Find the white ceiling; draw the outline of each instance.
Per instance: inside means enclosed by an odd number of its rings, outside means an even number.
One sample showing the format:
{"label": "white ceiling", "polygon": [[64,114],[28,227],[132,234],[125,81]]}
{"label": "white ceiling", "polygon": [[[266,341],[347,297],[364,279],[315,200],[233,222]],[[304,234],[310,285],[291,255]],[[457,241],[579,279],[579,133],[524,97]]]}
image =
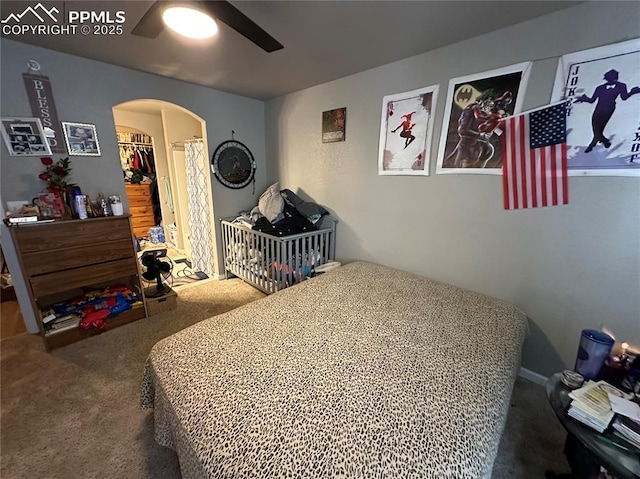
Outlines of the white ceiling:
{"label": "white ceiling", "polygon": [[[165,29],[153,40],[129,34],[153,1],[46,2],[42,4],[57,4],[67,10],[95,10],[124,11],[126,15],[123,35],[34,35],[9,38],[79,56],[177,79],[261,100],[273,98],[461,41],[581,3],[574,1],[308,1],[232,1],[234,5],[284,45],[284,49],[268,54],[234,30],[219,22],[219,34],[210,40],[198,41],[186,39]],[[9,11],[18,11],[36,2],[13,2],[3,0],[0,7],[3,20]]]}

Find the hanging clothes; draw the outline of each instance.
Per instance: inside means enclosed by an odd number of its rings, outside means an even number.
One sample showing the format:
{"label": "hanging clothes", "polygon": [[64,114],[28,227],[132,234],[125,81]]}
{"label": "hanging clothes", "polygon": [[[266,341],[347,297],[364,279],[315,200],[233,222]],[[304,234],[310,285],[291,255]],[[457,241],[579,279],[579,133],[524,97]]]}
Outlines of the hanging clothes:
{"label": "hanging clothes", "polygon": [[155,225],[158,226],[162,224],[162,216],[160,200],[159,193],[159,189],[157,179],[154,179],[151,184],[150,188],[151,192],[151,197],[155,222]]}
{"label": "hanging clothes", "polygon": [[147,157],[149,172],[151,173],[155,173],[155,160],[154,155],[153,148],[150,148],[147,152]]}
{"label": "hanging clothes", "polygon": [[140,170],[141,163],[140,156],[137,149],[134,149],[133,152],[133,163],[132,168]]}
{"label": "hanging clothes", "polygon": [[169,209],[171,213],[175,213],[174,208],[174,204],[172,196],[172,191],[171,186],[170,179],[168,176],[164,176],[163,178],[165,186],[165,203]]}

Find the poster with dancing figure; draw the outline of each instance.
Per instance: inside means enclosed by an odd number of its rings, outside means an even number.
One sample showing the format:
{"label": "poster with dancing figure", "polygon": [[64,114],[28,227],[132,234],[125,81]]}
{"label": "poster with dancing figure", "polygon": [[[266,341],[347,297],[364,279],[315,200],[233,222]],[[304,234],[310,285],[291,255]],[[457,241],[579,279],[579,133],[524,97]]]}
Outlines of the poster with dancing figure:
{"label": "poster with dancing figure", "polygon": [[438,84],[404,93],[385,96],[383,99],[379,148],[378,175],[429,175],[430,155],[433,126],[434,112],[437,102]]}
{"label": "poster with dancing figure", "polygon": [[436,174],[454,173],[459,174],[502,174],[502,156],[500,139],[503,132],[499,125],[502,119],[521,112],[527,83],[532,62],[525,62],[477,74],[450,79],[439,148]]}
{"label": "poster with dancing figure", "polygon": [[640,39],[628,41],[564,55],[559,60],[552,96],[553,101],[567,99],[567,142],[568,168],[570,176],[588,175],[597,176],[640,176]]}

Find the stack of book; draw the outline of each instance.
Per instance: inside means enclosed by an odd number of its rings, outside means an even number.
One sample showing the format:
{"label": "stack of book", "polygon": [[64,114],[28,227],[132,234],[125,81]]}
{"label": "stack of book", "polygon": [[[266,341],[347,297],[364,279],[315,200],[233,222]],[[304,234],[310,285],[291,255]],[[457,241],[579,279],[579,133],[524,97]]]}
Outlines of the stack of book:
{"label": "stack of book", "polygon": [[17,225],[34,224],[41,223],[52,222],[55,220],[51,218],[43,218],[33,214],[12,214],[4,218],[5,224],[10,225]]}
{"label": "stack of book", "polygon": [[38,221],[38,216],[34,214],[25,214],[15,213],[7,216],[5,219],[5,224],[17,224],[34,223]]}
{"label": "stack of book", "polygon": [[614,417],[614,413],[611,407],[607,392],[614,392],[623,394],[615,388],[604,381],[589,381],[584,386],[569,393],[569,395],[573,400],[568,410],[568,415],[599,432],[603,432],[609,425]]}
{"label": "stack of book", "polygon": [[630,418],[621,416],[617,416],[613,422],[612,426],[616,435],[624,439],[640,450],[640,423]]}
{"label": "stack of book", "polygon": [[57,315],[50,313],[43,318],[43,322],[46,335],[61,331],[78,327],[80,322],[83,317],[82,313],[76,312],[64,315]]}

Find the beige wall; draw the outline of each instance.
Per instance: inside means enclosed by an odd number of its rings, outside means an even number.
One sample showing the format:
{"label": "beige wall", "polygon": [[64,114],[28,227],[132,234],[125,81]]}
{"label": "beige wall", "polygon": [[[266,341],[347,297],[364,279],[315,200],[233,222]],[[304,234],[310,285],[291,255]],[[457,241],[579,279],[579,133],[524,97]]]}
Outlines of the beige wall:
{"label": "beige wall", "polygon": [[[545,376],[573,364],[581,330],[607,324],[620,338],[640,344],[640,178],[602,177],[570,178],[570,205],[524,211],[503,211],[501,177],[485,175],[435,175],[435,160],[449,79],[530,60],[534,62],[524,105],[526,110],[549,102],[559,55],[638,37],[640,2],[588,2],[563,11],[470,40],[279,98],[266,103],[267,154],[270,180],[280,179],[281,187],[291,189],[327,207],[338,218],[337,255],[341,261],[366,260],[393,266],[511,301],[530,316],[530,333],[523,350],[523,366]],[[429,177],[377,176],[378,145],[382,97],[435,84],[440,85]],[[347,107],[346,142],[321,144],[321,112],[338,107]],[[461,344],[461,362],[466,350]]]}

